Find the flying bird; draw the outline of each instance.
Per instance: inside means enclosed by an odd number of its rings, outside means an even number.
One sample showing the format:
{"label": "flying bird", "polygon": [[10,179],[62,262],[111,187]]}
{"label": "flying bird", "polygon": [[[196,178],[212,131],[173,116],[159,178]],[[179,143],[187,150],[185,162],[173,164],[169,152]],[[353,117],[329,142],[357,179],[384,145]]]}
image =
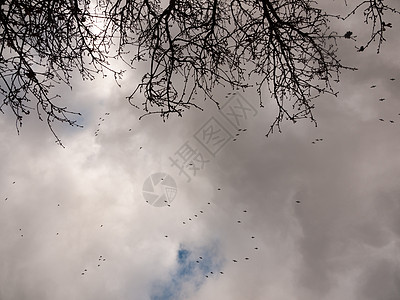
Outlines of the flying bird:
{"label": "flying bird", "polygon": [[394,81],[396,79],[394,78],[390,78],[391,81]]}
{"label": "flying bird", "polygon": [[392,120],[388,121],[391,123],[394,123],[394,121]]}
{"label": "flying bird", "polygon": [[385,120],[381,118],[378,120],[383,121]]}
{"label": "flying bird", "polygon": [[385,100],[385,98],[379,98],[379,102],[380,100],[381,102]]}
{"label": "flying bird", "polygon": [[298,200],[296,200],[296,203],[300,204],[301,202]]}
{"label": "flying bird", "polygon": [[237,260],[233,260],[233,262],[237,263]]}
{"label": "flying bird", "polygon": [[373,85],[369,88],[375,88],[376,86],[377,85]]}

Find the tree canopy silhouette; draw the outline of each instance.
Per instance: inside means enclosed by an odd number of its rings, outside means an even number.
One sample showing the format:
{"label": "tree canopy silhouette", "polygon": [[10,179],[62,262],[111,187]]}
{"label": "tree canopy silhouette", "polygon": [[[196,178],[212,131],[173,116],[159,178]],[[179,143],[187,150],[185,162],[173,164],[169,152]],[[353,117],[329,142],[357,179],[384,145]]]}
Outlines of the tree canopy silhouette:
{"label": "tree canopy silhouette", "polygon": [[[71,86],[71,78],[74,71],[78,71],[84,79],[95,80],[97,72],[104,75],[110,71],[118,82],[124,71],[113,68],[113,60],[125,61],[127,69],[142,61],[146,63],[147,69],[139,84],[127,98],[131,104],[144,110],[144,114],[158,114],[164,119],[173,114],[181,115],[187,108],[194,107],[201,109],[195,96],[199,92],[219,105],[213,94],[213,89],[219,85],[229,86],[235,89],[244,89],[250,86],[249,82],[254,82],[259,96],[259,105],[262,106],[266,92],[274,99],[279,111],[267,135],[280,125],[285,118],[294,122],[307,117],[315,122],[313,114],[314,99],[323,93],[336,94],[331,81],[338,81],[341,70],[353,68],[342,65],[338,55],[337,39],[356,39],[352,31],[337,33],[330,28],[330,20],[346,20],[360,11],[370,32],[369,40],[360,41],[359,52],[363,51],[375,41],[378,52],[385,39],[385,31],[393,26],[386,20],[388,14],[399,14],[398,8],[388,6],[384,0],[372,0],[358,1],[347,15],[332,15],[319,8],[317,1],[305,0],[265,0],[243,1],[191,0],[187,1],[173,0],[163,2],[148,0],[79,1],[75,0],[58,1],[54,0],[0,0],[0,92],[1,96],[0,111],[15,114],[17,131],[24,119],[34,109],[41,120],[46,120],[57,140],[61,142],[51,126],[54,121],[64,122],[78,127],[74,113],[55,99],[61,96],[53,94],[52,89],[61,83]],[[144,103],[137,103],[138,99],[144,99]]]}

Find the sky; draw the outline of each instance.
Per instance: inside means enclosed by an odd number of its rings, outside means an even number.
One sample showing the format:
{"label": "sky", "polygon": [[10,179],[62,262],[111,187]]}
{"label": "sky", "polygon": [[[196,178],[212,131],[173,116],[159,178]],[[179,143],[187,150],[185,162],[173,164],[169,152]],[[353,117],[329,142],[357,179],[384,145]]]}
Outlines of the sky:
{"label": "sky", "polygon": [[[60,88],[60,92],[70,108],[80,111],[84,115],[79,120],[84,128],[55,127],[66,148],[57,145],[46,124],[34,118],[26,119],[18,136],[11,115],[2,115],[0,119],[0,277],[0,300],[132,299],[145,300],[267,299],[332,300],[340,299],[393,300],[400,298],[400,99],[400,60],[398,53],[400,38],[396,31],[400,24],[398,19],[392,19],[393,27],[378,55],[373,47],[361,53],[355,50],[356,42],[348,39],[339,43],[341,62],[357,67],[359,71],[342,73],[338,97],[322,96],[316,100],[314,115],[318,123],[317,127],[308,120],[283,124],[282,131],[265,137],[277,110],[272,101],[264,103],[264,108],[259,108],[256,90],[236,91],[221,88],[214,91],[223,104],[221,112],[210,102],[204,102],[204,111],[187,110],[182,118],[171,117],[164,123],[160,117],[150,116],[139,120],[141,113],[124,100],[141,78],[135,71],[126,75],[121,88],[108,78],[85,83],[76,78],[73,89]],[[368,35],[364,27],[353,20],[335,25],[340,32],[352,31],[361,39]],[[194,164],[182,170],[177,165],[188,157]],[[220,130],[219,138],[209,135],[212,129]],[[399,3],[392,0],[393,5],[400,9]],[[340,8],[337,0],[331,7]]]}

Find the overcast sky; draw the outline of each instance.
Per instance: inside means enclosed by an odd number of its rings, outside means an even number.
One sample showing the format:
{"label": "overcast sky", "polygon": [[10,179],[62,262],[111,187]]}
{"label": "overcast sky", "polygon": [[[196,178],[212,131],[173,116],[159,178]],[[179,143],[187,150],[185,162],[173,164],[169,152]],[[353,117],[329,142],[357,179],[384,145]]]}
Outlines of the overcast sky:
{"label": "overcast sky", "polygon": [[[62,300],[151,299],[308,300],[335,299],[400,300],[400,55],[399,19],[392,19],[393,27],[387,34],[387,40],[378,56],[373,47],[362,53],[356,53],[355,42],[348,40],[339,44],[341,61],[359,68],[357,72],[344,72],[337,88],[340,92],[337,98],[326,96],[318,97],[314,114],[318,122],[317,128],[309,121],[283,124],[283,132],[264,137],[277,111],[272,102],[259,109],[256,92],[251,89],[244,92],[220,89],[215,93],[225,106],[221,113],[212,103],[204,103],[204,112],[189,110],[180,118],[172,117],[165,123],[158,117],[149,116],[139,121],[140,112],[128,104],[124,98],[136,86],[139,76],[127,73],[121,89],[108,79],[87,83],[76,79],[73,91],[62,89],[63,98],[70,107],[83,113],[83,129],[58,126],[57,131],[66,148],[58,147],[45,124],[33,118],[26,120],[20,134],[16,134],[14,119],[4,114],[0,119],[0,272],[0,300]],[[168,194],[169,206],[158,207],[147,202],[142,188],[149,189],[149,175],[163,173],[162,177],[167,183],[158,183],[154,195]],[[197,150],[195,164],[185,169],[190,178],[171,162],[181,160],[188,149]],[[342,32],[349,30],[361,38],[366,36],[365,28],[351,22],[336,26]],[[240,104],[246,109],[246,118],[238,116],[240,127],[229,114],[229,108]],[[206,141],[209,128],[218,128],[222,134],[214,143]],[[391,1],[399,9],[399,2]]]}

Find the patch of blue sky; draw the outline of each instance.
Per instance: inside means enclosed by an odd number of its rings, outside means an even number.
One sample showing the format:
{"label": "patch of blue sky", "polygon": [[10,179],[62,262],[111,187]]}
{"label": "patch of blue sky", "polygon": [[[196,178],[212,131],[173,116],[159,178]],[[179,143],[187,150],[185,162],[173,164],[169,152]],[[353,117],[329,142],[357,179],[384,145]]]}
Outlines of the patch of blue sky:
{"label": "patch of blue sky", "polygon": [[[202,255],[202,259],[193,256],[195,255],[189,250],[181,246],[177,253],[177,262],[176,269],[172,272],[169,280],[165,282],[158,282],[154,283],[152,289],[151,300],[176,300],[181,298],[181,294],[184,287],[188,285],[192,286],[194,290],[199,290],[205,279],[205,275],[214,269],[215,270],[220,267],[220,263],[215,263],[214,260],[216,257],[215,249],[206,249],[200,252]],[[195,262],[199,260],[199,263]]]}

